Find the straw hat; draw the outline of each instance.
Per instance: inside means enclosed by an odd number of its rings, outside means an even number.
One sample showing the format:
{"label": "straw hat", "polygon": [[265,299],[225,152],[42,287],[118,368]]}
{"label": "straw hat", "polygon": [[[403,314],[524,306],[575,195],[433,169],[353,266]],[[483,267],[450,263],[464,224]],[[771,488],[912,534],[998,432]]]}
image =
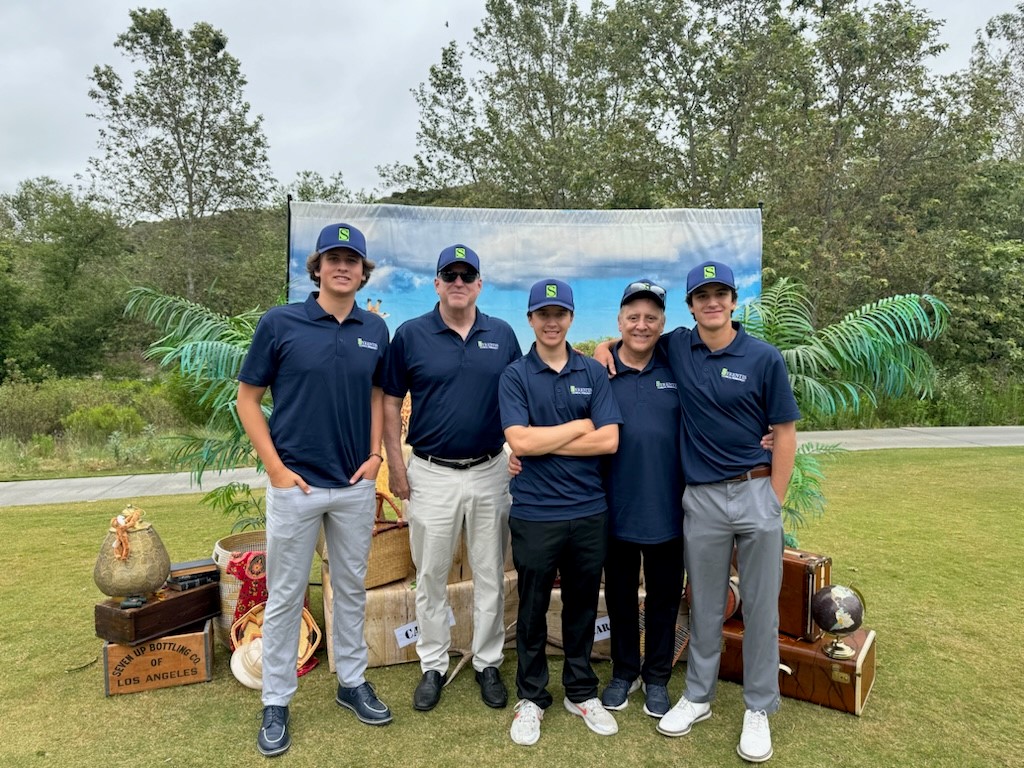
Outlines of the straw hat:
{"label": "straw hat", "polygon": [[231,671],[238,681],[248,688],[262,690],[262,660],[263,642],[262,637],[256,637],[239,646],[232,654],[230,662]]}
{"label": "straw hat", "polygon": [[[262,628],[264,616],[265,604],[261,603],[253,607],[232,624],[230,635],[231,647],[236,650],[252,642],[262,636]],[[321,632],[315,620],[307,608],[302,609],[302,631],[300,632],[297,665],[301,669],[310,659],[320,643]]]}

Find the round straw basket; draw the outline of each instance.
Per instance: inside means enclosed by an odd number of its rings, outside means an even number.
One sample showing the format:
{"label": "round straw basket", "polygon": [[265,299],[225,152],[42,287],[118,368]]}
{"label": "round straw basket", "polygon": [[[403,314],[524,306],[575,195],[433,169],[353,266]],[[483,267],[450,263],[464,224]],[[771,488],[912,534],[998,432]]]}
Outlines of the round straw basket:
{"label": "round straw basket", "polygon": [[219,570],[220,582],[219,580],[221,613],[215,620],[215,635],[225,646],[230,648],[231,628],[234,621],[234,613],[242,583],[235,577],[227,573],[226,569],[232,554],[236,552],[266,551],[266,532],[262,530],[254,530],[231,535],[216,542],[213,553],[213,558]]}

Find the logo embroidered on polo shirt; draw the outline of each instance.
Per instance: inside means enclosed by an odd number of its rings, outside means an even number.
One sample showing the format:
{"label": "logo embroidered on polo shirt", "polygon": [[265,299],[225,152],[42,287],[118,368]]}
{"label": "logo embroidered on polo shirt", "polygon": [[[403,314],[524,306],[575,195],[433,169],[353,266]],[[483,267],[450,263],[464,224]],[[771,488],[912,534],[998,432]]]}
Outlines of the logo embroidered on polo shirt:
{"label": "logo embroidered on polo shirt", "polygon": [[587,396],[592,395],[592,388],[588,387],[583,387],[572,385],[570,385],[569,390],[570,394],[577,395]]}
{"label": "logo embroidered on polo shirt", "polygon": [[677,383],[673,382],[666,382],[655,380],[655,385],[657,389],[674,390],[678,390]]}
{"label": "logo embroidered on polo shirt", "polygon": [[495,350],[499,350],[499,344],[495,342],[487,342],[478,340],[477,345],[479,349]]}
{"label": "logo embroidered on polo shirt", "polygon": [[747,378],[746,374],[731,372],[726,368],[722,368],[720,374],[722,378],[728,379],[740,382],[746,382]]}
{"label": "logo embroidered on polo shirt", "polygon": [[361,348],[369,349],[374,350],[378,350],[378,345],[376,342],[365,340],[361,338],[357,338],[357,345]]}

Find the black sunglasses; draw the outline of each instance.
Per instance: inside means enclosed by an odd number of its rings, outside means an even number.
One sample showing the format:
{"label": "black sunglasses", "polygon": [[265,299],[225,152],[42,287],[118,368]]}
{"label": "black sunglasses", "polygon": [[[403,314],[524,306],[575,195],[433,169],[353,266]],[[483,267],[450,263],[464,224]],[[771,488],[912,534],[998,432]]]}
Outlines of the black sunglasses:
{"label": "black sunglasses", "polygon": [[479,272],[470,269],[463,272],[451,270],[442,270],[437,274],[444,283],[454,283],[457,278],[461,278],[463,283],[468,285],[476,282],[479,277]]}
{"label": "black sunglasses", "polygon": [[664,303],[666,296],[666,290],[659,286],[649,282],[637,281],[628,285],[625,292],[627,297],[641,291],[650,293],[657,297]]}

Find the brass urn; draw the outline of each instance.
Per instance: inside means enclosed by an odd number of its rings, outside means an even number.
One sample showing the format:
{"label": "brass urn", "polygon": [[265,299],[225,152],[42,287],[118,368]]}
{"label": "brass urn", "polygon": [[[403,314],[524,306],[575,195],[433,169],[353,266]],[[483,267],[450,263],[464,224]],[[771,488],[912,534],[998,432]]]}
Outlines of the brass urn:
{"label": "brass urn", "polygon": [[170,571],[170,558],[159,536],[150,523],[141,521],[142,510],[130,505],[111,521],[111,525],[102,545],[94,569],[94,581],[102,593],[113,597],[144,596],[154,592],[164,585]]}

